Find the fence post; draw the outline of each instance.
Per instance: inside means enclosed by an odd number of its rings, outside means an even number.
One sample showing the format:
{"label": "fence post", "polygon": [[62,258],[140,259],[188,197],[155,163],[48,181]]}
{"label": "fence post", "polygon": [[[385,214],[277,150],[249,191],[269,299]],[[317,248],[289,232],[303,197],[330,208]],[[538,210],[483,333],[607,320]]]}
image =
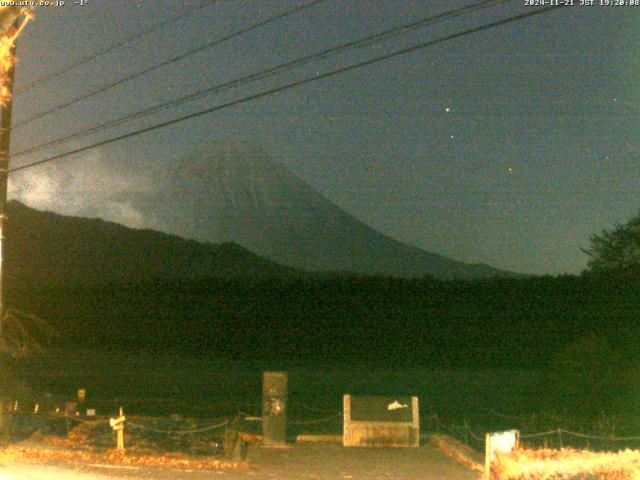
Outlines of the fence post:
{"label": "fence post", "polygon": [[0,398],[0,439],[2,443],[6,442],[8,439],[8,433],[4,416],[5,410],[5,402],[4,398]]}
{"label": "fence post", "polygon": [[119,412],[119,418],[110,418],[109,422],[113,430],[117,432],[117,443],[116,447],[119,452],[124,452],[124,423],[126,419],[124,415],[123,407],[120,407]]}
{"label": "fence post", "polygon": [[561,429],[558,429],[559,443],[561,449],[563,448],[562,431]]}
{"label": "fence post", "polygon": [[484,476],[484,480],[490,480],[491,474],[491,434],[486,432],[485,437],[485,461]]}

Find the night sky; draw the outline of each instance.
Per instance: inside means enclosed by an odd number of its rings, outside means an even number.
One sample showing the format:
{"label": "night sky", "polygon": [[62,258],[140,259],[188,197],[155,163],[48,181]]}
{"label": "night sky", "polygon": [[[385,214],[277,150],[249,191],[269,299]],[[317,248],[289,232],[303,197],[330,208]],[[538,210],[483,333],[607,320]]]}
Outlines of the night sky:
{"label": "night sky", "polygon": [[[104,218],[139,227],[163,228],[161,220],[147,218],[136,209],[135,195],[163,188],[154,179],[202,142],[231,139],[254,143],[351,214],[384,233],[409,244],[467,262],[482,262],[504,269],[535,274],[579,273],[587,264],[582,251],[592,234],[626,221],[640,208],[639,123],[640,7],[588,6],[561,9],[461,38],[169,127],[15,174],[11,180],[11,195],[34,207],[79,215],[97,211]],[[304,2],[277,0],[211,2],[160,0],[88,0],[88,6],[41,7],[18,41],[17,92],[44,76],[187,8],[194,11],[177,22],[15,96],[13,124],[18,124],[53,106]],[[473,2],[465,1],[328,0],[298,14],[256,30],[16,129],[11,140],[13,153],[173,98],[317,51]],[[519,0],[422,29],[373,47],[365,48],[267,80],[203,99],[32,155],[19,156],[11,161],[14,167],[295,80],[532,9]]]}

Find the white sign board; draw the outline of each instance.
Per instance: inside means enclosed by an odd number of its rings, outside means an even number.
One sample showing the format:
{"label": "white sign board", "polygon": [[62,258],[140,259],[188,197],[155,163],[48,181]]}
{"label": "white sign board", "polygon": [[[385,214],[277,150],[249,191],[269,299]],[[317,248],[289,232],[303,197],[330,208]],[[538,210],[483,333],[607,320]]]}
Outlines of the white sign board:
{"label": "white sign board", "polygon": [[498,432],[490,433],[490,459],[492,462],[495,458],[496,453],[510,453],[518,446],[519,430],[508,430],[510,431]]}
{"label": "white sign board", "polygon": [[348,447],[418,447],[420,430],[418,396],[407,397],[371,396],[352,395],[346,394],[344,398],[343,415],[343,446]]}

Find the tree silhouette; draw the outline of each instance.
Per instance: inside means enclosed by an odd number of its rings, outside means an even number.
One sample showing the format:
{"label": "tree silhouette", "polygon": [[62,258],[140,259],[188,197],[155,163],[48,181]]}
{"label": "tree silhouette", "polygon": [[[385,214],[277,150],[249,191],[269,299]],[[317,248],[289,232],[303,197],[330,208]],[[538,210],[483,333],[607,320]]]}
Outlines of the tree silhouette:
{"label": "tree silhouette", "polygon": [[631,274],[636,275],[640,274],[640,212],[625,224],[616,226],[612,231],[604,231],[599,235],[592,235],[590,248],[582,250],[591,257],[588,262],[589,273],[598,274]]}

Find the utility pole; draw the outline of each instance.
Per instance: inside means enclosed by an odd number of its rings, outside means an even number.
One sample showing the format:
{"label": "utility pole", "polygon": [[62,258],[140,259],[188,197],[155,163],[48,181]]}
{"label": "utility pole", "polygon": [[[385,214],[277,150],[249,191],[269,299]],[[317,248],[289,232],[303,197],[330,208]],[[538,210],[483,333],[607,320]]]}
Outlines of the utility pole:
{"label": "utility pole", "polygon": [[[4,88],[5,100],[0,115],[0,342],[3,338],[4,332],[4,322],[6,310],[4,291],[4,239],[9,168],[13,85],[14,85],[16,41],[18,35],[31,17],[27,9],[11,7],[2,7],[1,15],[2,29],[1,34],[11,39],[9,54],[10,63],[4,79]],[[25,18],[21,19],[22,14],[26,14]]]}
{"label": "utility pole", "polygon": [[[4,105],[0,114],[0,341],[3,337],[4,331],[5,304],[4,287],[4,236],[6,215],[5,210],[6,210],[8,183],[8,175],[10,156],[10,147],[12,104],[12,99],[15,68],[15,62],[12,63],[7,73],[5,87],[9,97]],[[10,50],[11,57],[15,59],[16,44],[14,42]],[[17,19],[14,25],[18,23]]]}

